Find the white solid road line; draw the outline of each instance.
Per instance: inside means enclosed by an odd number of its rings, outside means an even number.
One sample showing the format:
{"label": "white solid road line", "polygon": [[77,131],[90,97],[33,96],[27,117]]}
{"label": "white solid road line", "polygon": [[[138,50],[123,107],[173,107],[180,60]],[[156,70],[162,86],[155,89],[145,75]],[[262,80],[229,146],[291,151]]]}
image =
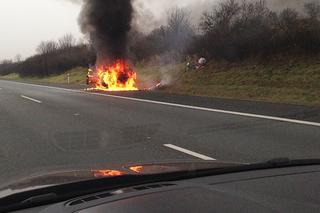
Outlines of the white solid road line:
{"label": "white solid road line", "polygon": [[128,97],[111,95],[98,93],[89,93],[101,96],[111,97],[121,99],[136,101],[140,102],[151,103],[155,104],[162,105],[177,107],[203,111],[219,113],[226,114],[235,115],[239,116],[256,118],[270,120],[284,122],[297,124],[313,126],[320,127],[320,123],[291,119],[283,118],[279,117],[260,115],[258,114],[244,113],[217,109],[201,107],[187,105],[170,103],[150,100],[133,98]]}
{"label": "white solid road line", "polygon": [[31,84],[25,83],[15,82],[15,83],[27,85],[37,87],[42,87],[44,88],[60,90],[69,92],[82,93],[95,95],[109,97],[127,100],[142,102],[155,104],[162,105],[177,107],[203,111],[219,113],[226,114],[241,116],[246,117],[256,118],[276,121],[290,123],[302,125],[306,125],[320,127],[320,123],[316,122],[312,122],[293,119],[282,118],[280,117],[268,116],[256,114],[239,112],[224,110],[209,108],[193,106],[180,104],[169,103],[165,102],[148,100],[144,99],[132,98],[129,97],[112,95],[99,93],[90,93],[83,91],[58,87]]}
{"label": "white solid road line", "polygon": [[[27,83],[12,81],[7,81],[7,82],[19,84],[28,86],[39,87],[45,88],[58,90],[72,92],[80,93],[84,93],[84,91],[72,89],[68,89],[60,87],[56,87],[43,85],[35,84]],[[5,81],[7,80],[2,80]],[[0,80],[1,82],[1,78]]]}
{"label": "white solid road line", "polygon": [[208,160],[206,161],[212,160],[210,161],[215,161],[216,159],[200,154],[186,149],[176,146],[172,144],[163,144],[164,146],[186,154],[199,158],[203,160]]}
{"label": "white solid road line", "polygon": [[35,102],[40,104],[43,102],[38,100],[22,95],[21,95],[22,98]]}

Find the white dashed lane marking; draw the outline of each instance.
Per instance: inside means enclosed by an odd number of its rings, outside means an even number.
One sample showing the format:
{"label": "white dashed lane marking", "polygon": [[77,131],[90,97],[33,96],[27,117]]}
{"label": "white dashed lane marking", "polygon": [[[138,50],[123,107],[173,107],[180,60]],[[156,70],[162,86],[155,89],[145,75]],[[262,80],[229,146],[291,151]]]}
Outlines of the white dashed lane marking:
{"label": "white dashed lane marking", "polygon": [[22,98],[35,102],[40,104],[43,102],[41,101],[37,100],[33,98],[28,97],[23,95],[21,95]]}
{"label": "white dashed lane marking", "polygon": [[205,155],[194,152],[190,150],[184,149],[186,148],[179,147],[175,145],[171,144],[164,144],[164,146],[180,152],[190,155],[194,157],[200,158],[200,159],[209,161],[212,160],[210,161],[215,161],[216,159],[209,157]]}

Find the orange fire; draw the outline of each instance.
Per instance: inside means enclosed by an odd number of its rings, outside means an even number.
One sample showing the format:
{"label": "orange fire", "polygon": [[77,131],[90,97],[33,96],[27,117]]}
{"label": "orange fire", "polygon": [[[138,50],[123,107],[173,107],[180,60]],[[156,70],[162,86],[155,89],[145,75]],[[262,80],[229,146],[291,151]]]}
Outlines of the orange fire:
{"label": "orange fire", "polygon": [[130,170],[136,172],[136,173],[140,173],[143,169],[143,166],[134,166],[130,167]]}
{"label": "orange fire", "polygon": [[103,177],[109,177],[122,176],[124,173],[120,171],[116,170],[94,170],[92,171],[94,176],[94,177],[98,178]]}
{"label": "orange fire", "polygon": [[136,86],[136,82],[137,76],[135,72],[129,67],[128,63],[124,60],[117,60],[114,64],[110,65],[97,66],[96,71],[89,70],[89,73],[92,72],[92,75],[88,74],[89,83],[92,87],[91,89],[97,90],[110,91],[131,91],[138,90]]}

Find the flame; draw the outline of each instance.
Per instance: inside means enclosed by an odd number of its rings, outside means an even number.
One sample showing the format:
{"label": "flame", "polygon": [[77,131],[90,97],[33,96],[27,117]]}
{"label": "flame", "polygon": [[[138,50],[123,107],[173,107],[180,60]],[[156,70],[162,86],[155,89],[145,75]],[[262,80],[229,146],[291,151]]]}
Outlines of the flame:
{"label": "flame", "polygon": [[143,169],[143,166],[134,166],[130,167],[130,170],[136,172],[136,173],[140,173]]}
{"label": "flame", "polygon": [[[126,62],[125,60],[117,60],[116,62],[111,65],[107,65],[97,66],[94,76],[90,76],[89,78],[95,78],[97,79],[93,81],[93,88],[90,88],[95,90],[112,91],[133,91],[138,90],[136,86],[136,81],[137,77],[136,73],[132,70]],[[89,72],[91,71],[90,69]]]}
{"label": "flame", "polygon": [[116,170],[94,170],[92,171],[94,176],[95,177],[97,178],[102,177],[109,177],[122,176],[124,173],[120,171]]}

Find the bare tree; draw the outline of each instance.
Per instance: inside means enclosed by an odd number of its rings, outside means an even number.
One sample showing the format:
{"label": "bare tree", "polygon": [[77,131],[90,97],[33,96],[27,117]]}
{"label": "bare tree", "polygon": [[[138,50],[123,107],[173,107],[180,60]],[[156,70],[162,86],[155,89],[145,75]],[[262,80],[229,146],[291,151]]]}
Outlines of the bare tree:
{"label": "bare tree", "polygon": [[76,40],[74,36],[70,33],[68,34],[67,34],[62,37],[58,40],[59,49],[69,49],[75,46],[76,44]]}
{"label": "bare tree", "polygon": [[12,62],[14,61],[7,59],[5,59],[0,62],[1,65],[6,65],[14,63]]}
{"label": "bare tree", "polygon": [[286,35],[287,36],[291,37],[295,35],[294,34],[299,24],[299,14],[296,10],[288,8],[287,8],[280,13],[279,18],[279,24],[280,30],[284,32]]}
{"label": "bare tree", "polygon": [[16,63],[20,63],[22,60],[22,56],[19,54],[17,54],[14,59],[14,60]]}
{"label": "bare tree", "polygon": [[50,57],[49,56],[56,52],[58,49],[58,44],[54,41],[42,41],[37,48],[37,53],[41,56],[42,66],[42,75],[49,75],[48,65],[49,61],[48,63]]}
{"label": "bare tree", "polygon": [[170,11],[169,11],[167,31],[167,36],[166,34],[168,45],[169,43],[169,48],[173,50],[178,53],[183,53],[187,45],[191,42],[191,40],[194,35],[194,31],[191,24],[190,19],[190,11],[179,8],[175,8]]}
{"label": "bare tree", "polygon": [[315,2],[306,3],[304,6],[305,11],[309,17],[310,18],[315,20],[319,18],[320,18],[320,5],[319,3],[314,1]]}
{"label": "bare tree", "polygon": [[[204,13],[200,24],[200,29],[204,32],[208,32],[218,28],[223,30],[228,29],[233,22],[236,17],[239,13],[241,8],[237,0],[228,0],[224,2],[222,2],[215,8],[213,8],[209,13],[208,11]],[[243,1],[246,2],[245,0]]]}
{"label": "bare tree", "polygon": [[188,29],[189,28],[190,30],[191,26],[190,21],[190,16],[188,11],[181,8],[173,8],[173,9],[169,11],[169,16],[167,21],[168,23],[168,29],[173,32],[176,32]]}
{"label": "bare tree", "polygon": [[38,46],[36,50],[38,54],[43,55],[47,55],[56,51],[57,51],[58,47],[58,44],[54,41],[42,41]]}

